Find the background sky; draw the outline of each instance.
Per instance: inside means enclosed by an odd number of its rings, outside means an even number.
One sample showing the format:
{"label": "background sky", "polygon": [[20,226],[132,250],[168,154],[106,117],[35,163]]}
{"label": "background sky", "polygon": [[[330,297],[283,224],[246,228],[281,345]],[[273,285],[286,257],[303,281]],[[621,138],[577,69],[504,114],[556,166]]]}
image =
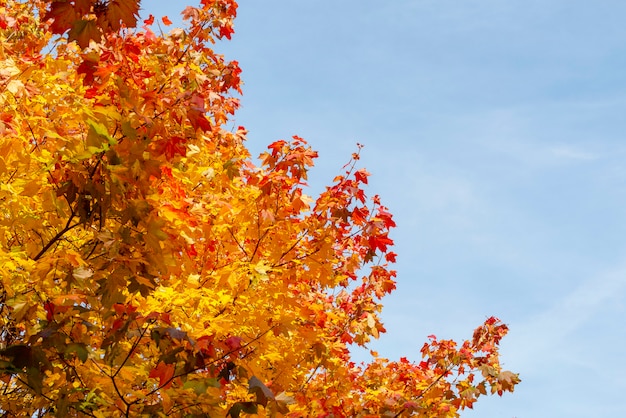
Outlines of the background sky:
{"label": "background sky", "polygon": [[[398,226],[393,232],[398,255],[398,290],[384,300],[383,319],[388,331],[372,347],[385,357],[419,359],[419,349],[430,333],[442,338],[465,339],[490,315],[498,316],[511,328],[501,347],[503,366],[521,374],[522,381],[513,394],[482,399],[464,417],[510,418],[599,417],[622,416],[626,407],[626,304],[626,71],[626,2],[619,0],[384,0],[241,0],[233,41],[216,46],[229,59],[237,59],[243,69],[244,93],[235,124],[249,128],[249,147],[255,156],[274,140],[302,136],[321,154],[310,175],[311,195],[330,182],[361,142],[364,146],[361,163],[372,173],[368,195],[379,194],[394,215]],[[143,0],[144,14],[167,15],[174,21],[183,5],[166,0]]]}

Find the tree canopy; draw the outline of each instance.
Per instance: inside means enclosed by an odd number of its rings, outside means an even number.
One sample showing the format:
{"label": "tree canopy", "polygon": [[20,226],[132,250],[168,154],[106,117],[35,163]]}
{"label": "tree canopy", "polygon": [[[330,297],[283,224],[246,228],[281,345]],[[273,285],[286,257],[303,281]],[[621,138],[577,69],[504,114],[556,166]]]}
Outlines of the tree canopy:
{"label": "tree canopy", "polygon": [[[485,394],[512,391],[519,377],[499,367],[498,344],[508,328],[495,318],[489,318],[463,343],[430,337],[413,360],[390,361],[375,354],[369,364],[356,364],[350,359],[350,346],[365,346],[385,330],[379,318],[382,297],[395,289],[395,257],[389,232],[396,224],[379,197],[364,194],[369,173],[358,165],[358,149],[332,184],[316,197],[307,196],[307,173],[317,155],[301,137],[272,142],[256,164],[245,146],[246,128],[227,128],[239,104],[233,93],[240,92],[239,64],[213,52],[212,44],[232,35],[237,6],[235,0],[206,0],[181,12],[187,27],[170,29],[169,18],[138,20],[139,0],[0,0],[0,413],[4,416],[242,416],[399,417],[403,416],[452,417]],[[162,34],[154,22],[170,31]]]}

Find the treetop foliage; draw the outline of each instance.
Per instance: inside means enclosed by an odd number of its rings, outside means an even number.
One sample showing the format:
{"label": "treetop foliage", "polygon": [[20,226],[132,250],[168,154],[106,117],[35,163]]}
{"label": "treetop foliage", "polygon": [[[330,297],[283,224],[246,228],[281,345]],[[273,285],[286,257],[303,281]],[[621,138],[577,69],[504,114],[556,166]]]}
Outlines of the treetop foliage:
{"label": "treetop foliage", "polygon": [[232,92],[241,92],[239,64],[213,52],[212,43],[232,35],[237,6],[234,0],[206,0],[181,12],[187,27],[156,35],[153,16],[138,24],[139,0],[0,0],[0,413],[4,416],[243,416],[398,417],[403,416],[452,417],[485,394],[512,391],[519,377],[499,367],[498,344],[508,328],[494,317],[487,320],[462,344],[431,337],[420,350],[421,361],[390,361],[374,355],[370,364],[357,365],[350,359],[349,347],[366,345],[385,330],[379,318],[382,297],[395,289],[391,230],[396,224],[378,196],[367,198],[364,189],[370,173],[357,166],[358,152],[319,197],[306,196],[307,172],[318,155],[300,137],[273,142],[255,165],[245,145],[246,130],[226,128],[239,104]]}

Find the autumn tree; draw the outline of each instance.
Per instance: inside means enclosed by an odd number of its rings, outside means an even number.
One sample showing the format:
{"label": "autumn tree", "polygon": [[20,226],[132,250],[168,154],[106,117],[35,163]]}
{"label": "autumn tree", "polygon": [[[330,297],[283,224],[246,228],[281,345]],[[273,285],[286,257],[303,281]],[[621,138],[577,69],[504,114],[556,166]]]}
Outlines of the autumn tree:
{"label": "autumn tree", "polygon": [[[317,156],[300,137],[272,143],[255,166],[245,146],[245,128],[225,128],[239,104],[232,92],[240,92],[239,65],[213,52],[212,43],[231,36],[237,5],[234,0],[206,0],[181,12],[187,27],[156,35],[153,16],[137,24],[139,0],[0,0],[0,415],[5,416],[240,416],[245,415],[302,417],[455,416],[484,394],[512,391],[519,378],[499,366],[498,344],[508,328],[492,317],[462,343],[432,338],[421,348],[421,361],[389,361],[375,356],[369,365],[351,362],[349,347],[366,345],[385,330],[379,319],[382,297],[394,289],[392,240],[387,236],[395,221],[377,196],[367,199],[364,189],[369,173],[357,167],[358,151],[326,190],[314,199],[306,195],[307,171]],[[172,23],[164,16],[159,23],[164,28]]]}

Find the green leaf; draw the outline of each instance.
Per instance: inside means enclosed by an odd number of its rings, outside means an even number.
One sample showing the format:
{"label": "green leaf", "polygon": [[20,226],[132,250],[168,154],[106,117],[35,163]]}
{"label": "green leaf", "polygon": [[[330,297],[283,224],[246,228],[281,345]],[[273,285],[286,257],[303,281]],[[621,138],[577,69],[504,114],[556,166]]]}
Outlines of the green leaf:
{"label": "green leaf", "polygon": [[130,122],[126,121],[124,122],[123,122],[121,127],[123,135],[129,139],[134,141],[137,137],[137,133],[136,129],[133,128]]}
{"label": "green leaf", "polygon": [[183,385],[183,389],[191,389],[198,395],[205,393],[208,387],[204,381],[200,380],[187,380]]}
{"label": "green leaf", "polygon": [[189,380],[184,383],[183,388],[186,389],[193,389],[196,394],[199,395],[206,393],[206,392],[209,387],[218,388],[222,387],[218,380],[214,378],[209,379],[201,380]]}
{"label": "green leaf", "polygon": [[229,180],[233,180],[233,178],[239,175],[239,168],[237,164],[235,164],[235,160],[231,159],[223,163],[223,168],[227,175],[229,179]]}
{"label": "green leaf", "polygon": [[89,354],[85,345],[80,343],[70,343],[72,344],[68,344],[65,350],[65,354],[66,358],[69,354],[75,353],[77,357],[81,360],[82,364],[86,362]]}
{"label": "green leaf", "polygon": [[70,30],[68,34],[69,40],[76,40],[78,44],[82,49],[88,46],[91,40],[99,41],[101,39],[102,35],[94,20],[87,20],[81,19],[74,21]]}
{"label": "green leaf", "polygon": [[29,387],[37,394],[42,394],[43,384],[43,379],[44,375],[38,367],[29,367],[26,371],[27,382]]}
{"label": "green leaf", "polygon": [[5,360],[0,360],[0,374],[15,374],[19,372],[20,371],[19,369],[15,367],[13,363]]}
{"label": "green leaf", "polygon": [[108,150],[110,145],[115,145],[117,142],[109,133],[105,125],[92,120],[89,120],[86,122],[89,127],[89,129],[86,140],[87,149],[91,152],[94,153]]}

